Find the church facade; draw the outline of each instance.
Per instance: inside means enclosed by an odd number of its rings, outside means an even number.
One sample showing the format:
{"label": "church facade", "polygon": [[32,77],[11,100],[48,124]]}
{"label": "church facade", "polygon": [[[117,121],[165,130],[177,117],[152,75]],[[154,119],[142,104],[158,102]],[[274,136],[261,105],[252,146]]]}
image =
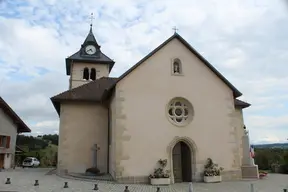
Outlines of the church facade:
{"label": "church facade", "polygon": [[242,145],[242,137],[244,133],[243,109],[251,105],[236,98],[243,94],[226,79],[204,58],[183,39],[179,34],[175,33],[169,38],[118,78],[108,77],[115,63],[103,53],[93,34],[91,26],[89,33],[79,51],[66,59],[66,72],[70,77],[68,90],[50,98],[60,118],[59,135],[58,164],[57,168],[59,174],[84,173],[87,168],[97,166],[101,172],[110,174],[115,180],[125,183],[148,183],[148,176],[155,170],[158,159],[167,159],[167,169],[171,171],[171,182],[199,181],[203,180],[203,171],[207,158],[210,158],[220,166],[224,168],[222,175],[223,180],[241,179]]}

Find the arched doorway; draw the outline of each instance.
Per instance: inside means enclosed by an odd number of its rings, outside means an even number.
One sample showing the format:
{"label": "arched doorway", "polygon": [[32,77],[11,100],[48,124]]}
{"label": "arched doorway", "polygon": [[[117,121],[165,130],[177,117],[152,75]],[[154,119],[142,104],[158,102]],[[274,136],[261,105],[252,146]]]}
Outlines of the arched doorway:
{"label": "arched doorway", "polygon": [[191,151],[189,147],[185,142],[181,141],[179,141],[174,147],[172,153],[173,168],[174,180],[176,183],[183,182],[191,182],[192,180],[192,166],[191,155]]}

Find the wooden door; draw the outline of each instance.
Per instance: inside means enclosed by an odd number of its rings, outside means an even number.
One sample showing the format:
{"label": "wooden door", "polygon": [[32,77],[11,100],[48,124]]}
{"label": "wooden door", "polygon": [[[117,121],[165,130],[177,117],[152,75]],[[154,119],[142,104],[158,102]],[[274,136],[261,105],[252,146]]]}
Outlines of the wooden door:
{"label": "wooden door", "polygon": [[4,167],[4,160],[5,154],[0,154],[0,169]]}
{"label": "wooden door", "polygon": [[182,182],[182,168],[181,151],[181,143],[179,142],[174,146],[173,151],[173,170],[174,178],[175,182]]}
{"label": "wooden door", "polygon": [[192,181],[192,177],[191,160],[191,154],[190,149],[186,143],[182,142],[181,143],[181,151],[182,167],[182,178],[183,182],[190,182]]}

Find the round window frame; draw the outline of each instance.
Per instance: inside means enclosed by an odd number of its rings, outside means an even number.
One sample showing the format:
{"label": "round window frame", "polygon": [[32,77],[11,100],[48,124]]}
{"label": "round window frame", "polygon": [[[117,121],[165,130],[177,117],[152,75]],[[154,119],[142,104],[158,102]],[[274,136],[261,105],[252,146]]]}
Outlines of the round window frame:
{"label": "round window frame", "polygon": [[[193,105],[186,99],[182,97],[175,97],[171,99],[169,99],[171,100],[167,103],[165,112],[168,119],[170,123],[178,127],[184,127],[190,124],[194,118],[195,114]],[[188,114],[187,119],[179,123],[175,120],[172,119],[170,114],[169,113],[170,107],[172,104],[177,102],[181,102],[180,103],[185,105],[187,106]],[[178,116],[173,116],[176,117]],[[183,110],[185,110],[184,108]],[[184,118],[183,116],[182,118]]]}

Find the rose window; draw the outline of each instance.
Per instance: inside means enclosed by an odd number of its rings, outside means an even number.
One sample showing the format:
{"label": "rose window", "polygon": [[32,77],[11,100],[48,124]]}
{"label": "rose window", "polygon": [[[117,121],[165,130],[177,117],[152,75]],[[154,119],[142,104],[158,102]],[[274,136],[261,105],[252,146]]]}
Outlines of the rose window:
{"label": "rose window", "polygon": [[182,98],[176,98],[178,99],[174,99],[169,103],[168,108],[168,116],[170,121],[175,124],[180,125],[186,125],[192,120],[193,116],[193,108],[191,104],[186,99]]}

